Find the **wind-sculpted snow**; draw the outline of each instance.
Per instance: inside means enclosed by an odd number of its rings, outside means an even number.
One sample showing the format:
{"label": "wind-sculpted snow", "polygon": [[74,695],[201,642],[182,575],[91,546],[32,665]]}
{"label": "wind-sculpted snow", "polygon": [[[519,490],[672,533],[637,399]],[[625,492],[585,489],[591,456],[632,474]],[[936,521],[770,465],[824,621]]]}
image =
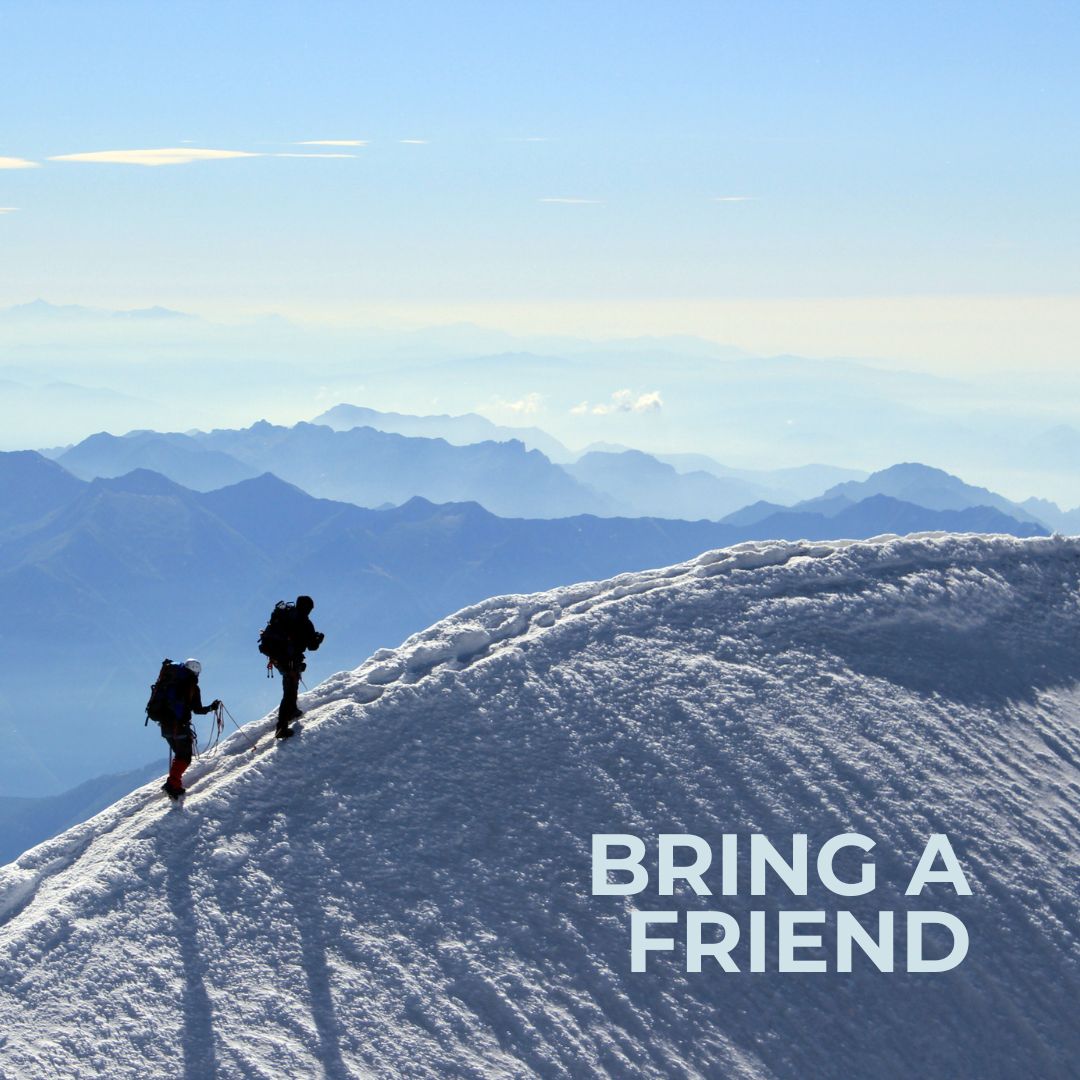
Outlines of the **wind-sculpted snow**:
{"label": "wind-sculpted snow", "polygon": [[[0,871],[0,1074],[4,1077],[940,1077],[1072,1077],[1080,1057],[1077,864],[1080,829],[1080,541],[933,536],[851,543],[759,543],[711,553],[680,566],[526,596],[500,597],[467,609],[313,689],[300,738],[251,753],[245,740],[267,742],[272,717],[250,724],[189,770],[190,796],[174,811],[153,784]],[[630,973],[627,898],[590,895],[590,840],[592,833],[656,833],[810,835],[811,845],[846,830],[874,838],[880,885],[873,895],[843,901],[856,914],[915,906],[956,912],[971,932],[968,958],[945,974],[882,973],[864,963],[851,974],[685,972],[679,954],[652,954],[648,972]],[[948,833],[974,893],[962,898],[939,886],[918,906],[901,894],[928,835]],[[750,909],[793,906],[781,897],[657,895],[639,897],[640,907],[722,907],[741,920]],[[798,908],[837,906],[815,883]]]}

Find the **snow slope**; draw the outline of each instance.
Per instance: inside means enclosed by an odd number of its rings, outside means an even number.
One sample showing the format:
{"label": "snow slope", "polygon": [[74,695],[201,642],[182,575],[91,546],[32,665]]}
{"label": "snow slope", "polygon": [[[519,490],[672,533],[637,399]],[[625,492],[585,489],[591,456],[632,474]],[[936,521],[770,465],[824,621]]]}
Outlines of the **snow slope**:
{"label": "snow slope", "polygon": [[[172,811],[152,784],[0,871],[0,1076],[15,1077],[901,1077],[1073,1077],[1080,1057],[1077,867],[1080,739],[1080,540],[932,536],[850,543],[759,543],[711,553],[681,566],[473,606],[321,685],[303,700],[308,724],[299,739],[251,754],[237,733],[193,767],[186,806]],[[876,839],[880,888],[843,904],[857,914],[914,907],[955,911],[971,932],[969,957],[947,974],[883,973],[857,962],[853,974],[685,973],[680,955],[653,954],[648,973],[629,973],[628,899],[590,895],[589,843],[592,832],[766,833],[778,844],[798,831],[816,841],[852,828]],[[974,891],[966,898],[935,884],[917,901],[900,895],[929,833],[948,832]],[[640,897],[640,907],[805,908],[842,906],[813,886],[809,897]],[[245,731],[266,734],[269,717]]]}

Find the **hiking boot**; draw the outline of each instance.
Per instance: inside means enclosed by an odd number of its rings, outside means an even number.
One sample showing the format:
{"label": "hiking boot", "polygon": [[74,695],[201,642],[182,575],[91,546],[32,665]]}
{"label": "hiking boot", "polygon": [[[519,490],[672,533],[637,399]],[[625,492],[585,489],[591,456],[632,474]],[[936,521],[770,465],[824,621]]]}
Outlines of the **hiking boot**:
{"label": "hiking boot", "polygon": [[279,726],[275,732],[275,739],[286,739],[292,737],[295,733],[293,728],[285,726],[286,727]]}
{"label": "hiking boot", "polygon": [[167,780],[161,787],[171,799],[175,801],[182,797],[186,794],[186,789],[180,785],[174,785]]}

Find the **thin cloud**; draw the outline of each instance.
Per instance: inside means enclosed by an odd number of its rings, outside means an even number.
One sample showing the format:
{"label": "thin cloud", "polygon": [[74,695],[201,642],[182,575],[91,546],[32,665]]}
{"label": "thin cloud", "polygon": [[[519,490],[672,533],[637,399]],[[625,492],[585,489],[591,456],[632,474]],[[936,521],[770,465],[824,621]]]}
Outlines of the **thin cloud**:
{"label": "thin cloud", "polygon": [[534,415],[542,411],[543,396],[535,391],[527,394],[522,398],[516,401],[504,401],[500,403],[503,407],[513,413],[521,415]]}
{"label": "thin cloud", "polygon": [[355,159],[358,155],[345,153],[315,153],[293,152],[279,152],[268,156],[280,158],[300,158],[333,159]]}
{"label": "thin cloud", "polygon": [[0,214],[8,214],[18,212],[21,208],[13,207],[0,207]]}
{"label": "thin cloud", "polygon": [[544,197],[539,199],[539,202],[546,203],[576,205],[602,205],[602,200],[576,197]]}
{"label": "thin cloud", "polygon": [[711,201],[723,203],[737,203],[749,201],[757,201],[758,197],[745,195],[726,195],[722,196],[714,196]]}
{"label": "thin cloud", "polygon": [[295,143],[295,145],[304,146],[326,146],[349,147],[361,147],[369,144],[368,140],[348,139],[327,139],[325,140],[306,140]]}
{"label": "thin cloud", "polygon": [[426,139],[402,139],[398,141],[402,144],[411,145],[427,145],[430,141]]}
{"label": "thin cloud", "polygon": [[186,164],[195,162],[257,157],[264,155],[242,151],[209,149],[189,147],[128,150],[112,150],[53,156],[48,160],[83,163],[122,164],[153,167]]}
{"label": "thin cloud", "polygon": [[588,412],[597,416],[602,416],[623,413],[640,413],[657,412],[664,408],[661,393],[656,390],[635,395],[630,389],[623,389],[614,392],[608,402],[600,403],[590,407],[588,402],[583,402],[569,410],[575,415],[582,415]]}
{"label": "thin cloud", "polygon": [[35,168],[40,167],[40,163],[16,157],[0,157],[0,169],[18,169]]}
{"label": "thin cloud", "polygon": [[524,136],[522,137],[510,137],[507,141],[515,142],[534,143],[541,143],[551,141],[549,137],[539,136]]}

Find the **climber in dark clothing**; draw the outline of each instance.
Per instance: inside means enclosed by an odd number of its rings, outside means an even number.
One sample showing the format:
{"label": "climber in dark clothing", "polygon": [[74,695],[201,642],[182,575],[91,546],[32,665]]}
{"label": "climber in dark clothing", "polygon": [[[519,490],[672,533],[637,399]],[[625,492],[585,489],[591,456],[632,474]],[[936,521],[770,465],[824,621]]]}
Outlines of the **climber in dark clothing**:
{"label": "climber in dark clothing", "polygon": [[295,733],[290,724],[302,714],[297,705],[297,699],[301,674],[306,667],[304,654],[306,650],[317,651],[325,636],[315,629],[309,617],[315,603],[310,596],[300,595],[294,605],[278,604],[264,632],[260,647],[281,674],[283,689],[275,734],[277,739],[287,739]]}
{"label": "climber in dark clothing", "polygon": [[164,662],[147,709],[149,715],[160,725],[161,733],[168,743],[172,754],[170,770],[162,789],[175,801],[185,793],[181,777],[192,760],[195,738],[191,723],[193,713],[204,715],[216,710],[222,704],[216,699],[208,705],[203,705],[198,680],[202,665],[198,660],[188,659],[182,664],[174,664],[169,661]]}

